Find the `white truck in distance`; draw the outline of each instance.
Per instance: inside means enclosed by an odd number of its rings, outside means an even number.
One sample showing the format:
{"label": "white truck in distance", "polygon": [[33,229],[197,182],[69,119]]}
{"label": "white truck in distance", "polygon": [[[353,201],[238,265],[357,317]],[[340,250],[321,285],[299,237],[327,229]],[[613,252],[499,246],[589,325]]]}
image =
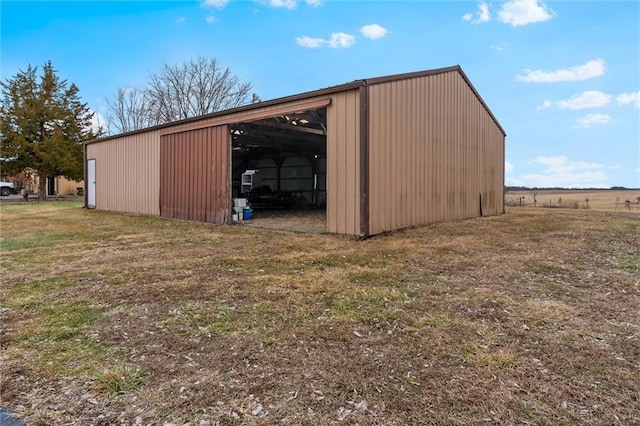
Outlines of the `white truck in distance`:
{"label": "white truck in distance", "polygon": [[2,181],[0,183],[0,195],[3,196],[9,196],[12,192],[14,188],[14,184],[10,182],[6,182]]}

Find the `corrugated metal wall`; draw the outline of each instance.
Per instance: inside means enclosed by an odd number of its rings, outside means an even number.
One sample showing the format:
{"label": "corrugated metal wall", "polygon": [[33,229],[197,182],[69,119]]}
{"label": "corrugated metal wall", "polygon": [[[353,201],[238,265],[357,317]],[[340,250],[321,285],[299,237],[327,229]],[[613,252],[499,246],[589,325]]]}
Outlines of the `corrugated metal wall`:
{"label": "corrugated metal wall", "polygon": [[223,125],[161,136],[160,169],[160,216],[221,224],[227,223],[231,206],[229,173],[230,169],[230,137],[228,127]]}
{"label": "corrugated metal wall", "polygon": [[160,143],[159,132],[155,130],[86,145],[87,159],[96,159],[96,209],[159,215],[160,151]]}
{"label": "corrugated metal wall", "polygon": [[463,78],[457,71],[382,83],[369,86],[370,115],[369,120],[369,235],[410,226],[438,221],[480,216],[480,197],[482,196],[482,213],[486,215],[503,213],[504,135]]}
{"label": "corrugated metal wall", "polygon": [[355,235],[360,235],[360,145],[360,106],[358,89],[332,94],[332,103],[327,108],[327,232]]}

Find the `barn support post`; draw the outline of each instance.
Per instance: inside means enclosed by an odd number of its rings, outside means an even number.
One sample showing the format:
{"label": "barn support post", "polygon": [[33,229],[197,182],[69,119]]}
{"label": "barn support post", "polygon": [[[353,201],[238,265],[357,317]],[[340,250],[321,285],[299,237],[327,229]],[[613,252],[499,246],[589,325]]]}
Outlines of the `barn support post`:
{"label": "barn support post", "polygon": [[283,164],[286,159],[286,157],[275,157],[273,160],[276,165],[276,190],[277,192],[281,191],[281,169]]}
{"label": "barn support post", "polygon": [[359,89],[360,103],[360,144],[359,148],[360,154],[359,162],[360,196],[360,233],[359,238],[367,238],[369,235],[369,142],[369,89],[365,79]]}
{"label": "barn support post", "polygon": [[311,204],[315,206],[316,204],[317,206],[318,192],[316,179],[319,169],[319,159],[315,158],[311,156],[308,156],[307,159],[310,165],[311,169],[311,174],[313,181],[312,185],[311,198]]}

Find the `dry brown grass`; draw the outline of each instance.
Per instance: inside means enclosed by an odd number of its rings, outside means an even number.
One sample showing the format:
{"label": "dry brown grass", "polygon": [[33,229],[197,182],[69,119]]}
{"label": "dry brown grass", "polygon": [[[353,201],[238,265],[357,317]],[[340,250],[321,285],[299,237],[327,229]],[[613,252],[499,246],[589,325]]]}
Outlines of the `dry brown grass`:
{"label": "dry brown grass", "polygon": [[510,209],[506,215],[431,225],[361,241],[328,235],[310,235],[237,226],[220,226],[79,209],[77,202],[1,205],[2,244],[1,345],[2,404],[30,424],[257,424],[550,424],[640,424],[640,321],[640,216],[635,212],[556,209]]}
{"label": "dry brown grass", "polygon": [[[640,190],[558,190],[542,189],[537,192],[536,198],[537,200],[536,207],[548,207],[570,209],[575,209],[612,210],[610,211],[622,210],[640,212]],[[507,204],[516,207],[520,206],[520,198],[524,197],[522,201],[524,207],[533,207],[534,202],[533,191],[508,191],[505,196],[505,200]],[[625,204],[627,200],[630,201],[629,205]]]}

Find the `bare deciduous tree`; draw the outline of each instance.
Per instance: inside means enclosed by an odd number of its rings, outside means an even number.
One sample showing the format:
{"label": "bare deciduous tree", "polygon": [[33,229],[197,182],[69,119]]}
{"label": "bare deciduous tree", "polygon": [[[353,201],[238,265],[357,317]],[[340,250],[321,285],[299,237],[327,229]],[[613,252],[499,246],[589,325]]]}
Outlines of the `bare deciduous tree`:
{"label": "bare deciduous tree", "polygon": [[531,189],[530,190],[530,194],[532,195],[533,199],[533,204],[535,208],[537,204],[537,196],[539,192],[539,189],[535,187]]}
{"label": "bare deciduous tree", "polygon": [[151,118],[149,113],[148,100],[144,90],[135,88],[120,88],[116,95],[106,101],[109,110],[108,121],[108,127],[112,133],[116,132],[121,133],[127,132],[151,126],[156,124]]}
{"label": "bare deciduous tree", "polygon": [[237,107],[253,101],[250,97],[251,84],[241,82],[228,67],[223,67],[213,58],[198,57],[178,65],[163,64],[159,72],[151,74],[146,89],[119,89],[118,93],[107,102],[110,111],[109,120],[114,129],[124,132]]}

